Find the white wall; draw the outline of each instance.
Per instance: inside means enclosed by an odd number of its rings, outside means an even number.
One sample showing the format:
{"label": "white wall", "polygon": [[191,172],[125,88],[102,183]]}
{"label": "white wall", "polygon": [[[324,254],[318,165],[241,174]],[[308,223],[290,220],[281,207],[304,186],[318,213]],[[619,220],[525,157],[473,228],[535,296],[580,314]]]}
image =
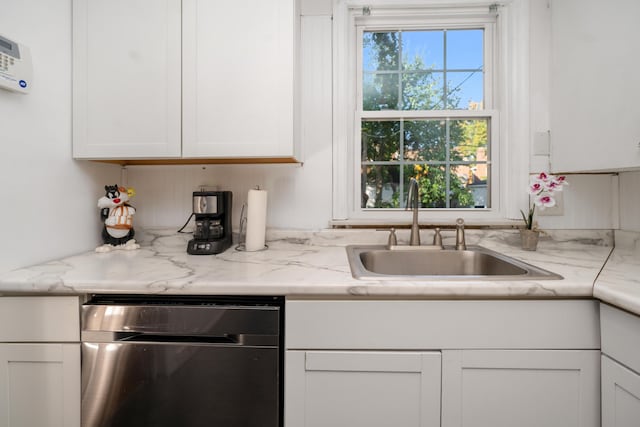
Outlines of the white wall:
{"label": "white wall", "polygon": [[3,186],[1,201],[4,205],[0,217],[3,230],[0,242],[0,272],[93,248],[98,244],[101,227],[96,202],[103,193],[104,184],[117,182],[120,175],[117,167],[75,162],[71,158],[71,0],[0,0],[0,33],[30,47],[34,65],[34,79],[31,93],[26,95],[0,90],[0,160],[0,180]]}

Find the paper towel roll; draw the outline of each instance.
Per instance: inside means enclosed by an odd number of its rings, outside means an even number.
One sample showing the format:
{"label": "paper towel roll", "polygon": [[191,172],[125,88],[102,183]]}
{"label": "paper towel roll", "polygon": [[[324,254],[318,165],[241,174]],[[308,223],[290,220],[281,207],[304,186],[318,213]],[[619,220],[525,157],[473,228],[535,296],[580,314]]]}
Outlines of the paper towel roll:
{"label": "paper towel roll", "polygon": [[246,251],[253,251],[262,250],[265,245],[266,222],[267,204],[267,191],[252,189],[248,193],[247,223],[245,245]]}

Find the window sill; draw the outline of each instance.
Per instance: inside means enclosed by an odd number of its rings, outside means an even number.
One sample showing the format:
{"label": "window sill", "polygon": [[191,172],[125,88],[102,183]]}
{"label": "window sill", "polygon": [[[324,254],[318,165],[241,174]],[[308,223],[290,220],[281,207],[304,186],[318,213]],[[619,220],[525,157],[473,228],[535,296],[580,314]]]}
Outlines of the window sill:
{"label": "window sill", "polygon": [[[411,222],[404,220],[387,220],[373,219],[369,220],[363,219],[348,219],[346,220],[333,220],[329,222],[329,226],[334,229],[357,229],[388,228],[393,227],[398,229],[411,228]],[[472,229],[517,229],[522,228],[523,222],[520,220],[465,220],[465,228]],[[444,229],[451,228],[455,228],[455,220],[435,220],[426,222],[423,221],[419,223],[421,229],[438,227]]]}

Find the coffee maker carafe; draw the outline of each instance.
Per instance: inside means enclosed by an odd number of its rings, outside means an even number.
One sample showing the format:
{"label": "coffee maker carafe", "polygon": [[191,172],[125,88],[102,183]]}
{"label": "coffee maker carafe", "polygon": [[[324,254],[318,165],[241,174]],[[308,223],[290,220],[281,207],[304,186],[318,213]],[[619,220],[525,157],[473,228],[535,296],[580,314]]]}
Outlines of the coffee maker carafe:
{"label": "coffee maker carafe", "polygon": [[232,225],[231,221],[232,207],[232,192],[228,191],[201,191],[197,192],[193,192],[193,213],[195,216],[195,227],[193,232],[194,238],[188,242],[187,253],[194,255],[202,255],[217,254],[222,252],[231,246],[232,242]]}

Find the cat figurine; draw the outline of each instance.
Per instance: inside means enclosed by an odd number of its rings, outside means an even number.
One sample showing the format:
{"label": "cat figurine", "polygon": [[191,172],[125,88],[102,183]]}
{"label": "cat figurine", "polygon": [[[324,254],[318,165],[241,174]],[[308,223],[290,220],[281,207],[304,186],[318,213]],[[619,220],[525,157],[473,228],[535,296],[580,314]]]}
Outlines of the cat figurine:
{"label": "cat figurine", "polygon": [[104,223],[102,234],[102,239],[104,244],[96,249],[97,252],[108,252],[115,249],[132,250],[140,247],[134,240],[135,232],[133,225],[133,216],[136,212],[135,208],[128,203],[133,192],[133,189],[128,189],[124,187],[116,185],[105,185],[105,195],[98,200],[98,207],[100,210],[100,216]]}

